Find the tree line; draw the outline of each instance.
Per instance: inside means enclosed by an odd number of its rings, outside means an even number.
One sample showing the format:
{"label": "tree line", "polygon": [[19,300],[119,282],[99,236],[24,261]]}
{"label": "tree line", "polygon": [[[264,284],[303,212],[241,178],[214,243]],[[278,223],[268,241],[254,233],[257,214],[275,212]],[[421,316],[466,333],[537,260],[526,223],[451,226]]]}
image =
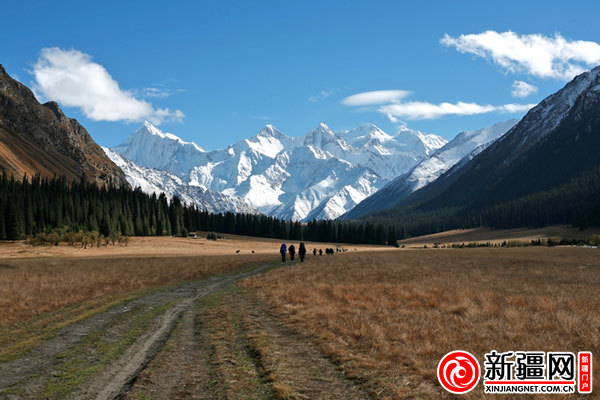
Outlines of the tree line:
{"label": "tree line", "polygon": [[132,189],[125,187],[100,187],[84,180],[77,182],[67,182],[65,177],[45,178],[36,175],[30,179],[25,175],[20,181],[4,173],[0,179],[0,240],[17,240],[43,233],[49,233],[56,229],[65,229],[71,232],[95,232],[107,238],[117,235],[130,236],[187,236],[189,232],[206,231],[291,240],[323,241],[344,243],[387,244],[396,244],[396,233],[393,227],[384,227],[383,223],[339,221],[313,221],[303,224],[260,214],[210,213],[195,206],[183,203],[176,195],[169,199],[164,193],[148,195],[139,188]]}
{"label": "tree line", "polygon": [[425,209],[418,204],[389,210],[363,220],[375,223],[381,222],[395,227],[398,233],[398,239],[423,235],[454,229],[464,229],[484,226],[501,229],[524,227],[534,228],[557,224],[571,225],[581,229],[600,226],[600,166],[595,166],[576,177],[556,186],[535,193],[483,207],[472,205],[464,207],[452,207]]}

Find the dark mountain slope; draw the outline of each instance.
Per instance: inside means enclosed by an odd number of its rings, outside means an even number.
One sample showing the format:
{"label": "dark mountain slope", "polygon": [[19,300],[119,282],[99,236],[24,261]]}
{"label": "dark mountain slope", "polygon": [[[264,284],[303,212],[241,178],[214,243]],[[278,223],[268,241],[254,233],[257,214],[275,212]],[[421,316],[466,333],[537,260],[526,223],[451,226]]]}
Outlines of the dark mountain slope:
{"label": "dark mountain slope", "polygon": [[118,185],[127,185],[123,172],[107,157],[102,149],[93,140],[84,127],[74,119],[66,117],[55,102],[40,104],[28,88],[10,77],[0,64],[0,168],[20,179],[24,173],[30,176],[37,174],[48,177],[65,175],[69,180],[83,178],[101,185],[111,183]]}
{"label": "dark mountain slope", "polygon": [[579,175],[600,163],[600,67],[595,70],[578,77],[570,84],[574,86],[587,84],[584,90],[574,99],[570,108],[563,116],[547,112],[554,102],[568,102],[570,97],[566,93],[562,93],[566,88],[542,102],[527,114],[515,128],[463,166],[450,171],[428,190],[432,193],[436,186],[446,188],[428,199],[420,199],[416,196],[410,200],[422,202],[420,209],[425,210],[442,207],[469,206],[476,209],[551,188]]}

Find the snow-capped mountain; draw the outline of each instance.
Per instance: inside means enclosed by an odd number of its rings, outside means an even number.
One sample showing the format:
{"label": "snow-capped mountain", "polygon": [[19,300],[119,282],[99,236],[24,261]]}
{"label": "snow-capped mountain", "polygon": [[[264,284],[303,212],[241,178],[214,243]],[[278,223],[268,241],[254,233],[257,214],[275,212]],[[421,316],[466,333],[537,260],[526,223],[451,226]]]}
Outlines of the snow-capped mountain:
{"label": "snow-capped mountain", "polygon": [[364,124],[352,130],[342,132],[338,135],[342,137],[351,145],[352,152],[346,155],[345,159],[367,167],[378,173],[384,180],[390,180],[404,173],[424,158],[447,143],[444,139],[436,135],[424,134],[418,131],[411,130],[402,126],[394,137],[389,135],[373,124]]}
{"label": "snow-capped mountain", "polygon": [[191,142],[185,142],[175,135],[168,133],[164,133],[147,121],[124,143],[114,150],[128,160],[136,160],[136,164],[149,167],[160,170],[168,171],[178,175],[188,170],[202,160],[202,156],[205,152],[202,148]]}
{"label": "snow-capped mountain", "polygon": [[139,166],[123,157],[114,151],[106,147],[102,147],[107,156],[124,172],[127,180],[132,187],[140,187],[142,191],[149,194],[154,193],[158,195],[163,192],[169,197],[175,195],[188,204],[194,204],[198,207],[213,213],[226,212],[245,213],[256,214],[260,213],[257,209],[249,205],[243,200],[238,197],[223,194],[218,192],[207,190],[197,186],[191,186],[184,182],[178,177],[165,171]]}
{"label": "snow-capped mountain", "polygon": [[589,179],[589,189],[592,194],[595,186],[593,182],[600,159],[600,66],[576,77],[557,92],[547,97],[530,111],[511,129],[483,150],[477,148],[433,182],[414,192],[389,208],[373,208],[369,214],[381,213],[386,218],[405,216],[412,212],[427,213],[439,210],[447,214],[453,211],[467,215],[472,211],[484,210],[505,205],[514,212],[515,219],[522,216],[521,209],[515,208],[514,200],[526,205],[532,198],[545,199],[539,203],[548,208],[539,215],[548,215],[549,220],[557,220],[553,206],[564,201],[572,203],[572,208],[559,211],[586,221],[593,217],[577,213],[583,203],[591,200],[575,195],[567,200],[558,200],[567,193],[571,193],[569,188],[564,186],[575,179]]}
{"label": "snow-capped mountain", "polygon": [[470,159],[487,147],[493,142],[511,129],[519,120],[511,119],[479,130],[462,132],[449,142],[404,174],[397,177],[384,187],[349,211],[345,217],[350,218],[358,218],[373,212],[391,207],[415,191],[434,181],[445,172],[463,159]]}
{"label": "snow-capped mountain", "polygon": [[394,136],[389,135],[374,125],[364,125],[354,130],[336,133],[323,123],[303,136],[295,138],[289,137],[271,125],[266,125],[256,136],[238,141],[225,149],[206,151],[193,143],[185,142],[174,135],[162,132],[147,121],[127,141],[112,150],[138,166],[166,172],[190,186],[238,197],[265,214],[293,220],[308,220],[314,218],[332,219],[338,217],[375,192],[396,176],[407,171],[446,142],[440,137],[406,129],[401,130]]}

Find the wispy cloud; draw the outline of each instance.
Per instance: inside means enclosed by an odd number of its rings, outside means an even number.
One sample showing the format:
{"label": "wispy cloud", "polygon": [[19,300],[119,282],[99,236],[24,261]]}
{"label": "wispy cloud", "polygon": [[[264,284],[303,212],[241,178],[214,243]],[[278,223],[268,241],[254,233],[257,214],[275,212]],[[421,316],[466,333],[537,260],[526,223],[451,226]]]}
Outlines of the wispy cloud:
{"label": "wispy cloud", "polygon": [[387,116],[390,121],[395,123],[402,119],[412,120],[433,119],[439,118],[448,115],[471,115],[497,112],[516,113],[526,111],[536,105],[534,104],[482,105],[475,103],[469,103],[460,101],[455,103],[444,102],[439,104],[434,104],[429,102],[417,101],[403,101],[412,92],[401,90],[381,90],[361,93],[350,96],[342,100],[342,104],[350,106],[377,106],[376,111]]}
{"label": "wispy cloud", "polygon": [[457,37],[453,37],[446,34],[440,41],[443,45],[456,48],[459,52],[473,54],[480,57],[490,59],[506,71],[513,72],[526,73],[539,78],[548,78],[564,80],[569,80],[586,69],[600,64],[600,46],[597,42],[577,40],[573,41],[566,39],[558,33],[551,37],[535,34],[519,35],[511,31],[501,33],[491,30],[478,34],[464,34]]}
{"label": "wispy cloud", "polygon": [[384,114],[393,122],[397,122],[399,118],[411,120],[434,119],[449,115],[473,115],[494,112],[516,113],[526,111],[535,106],[535,104],[517,104],[495,105],[482,105],[475,103],[468,103],[464,102],[450,103],[446,102],[438,104],[414,101],[416,102],[409,102],[390,104],[378,107],[378,112]]}
{"label": "wispy cloud", "polygon": [[165,98],[173,95],[179,93],[185,92],[185,89],[174,89],[162,87],[150,87],[136,90],[134,90],[133,93],[135,96],[146,98]]}
{"label": "wispy cloud", "polygon": [[342,100],[342,104],[350,106],[362,106],[375,105],[389,103],[398,101],[410,95],[411,91],[399,90],[378,90],[376,91],[363,92],[346,97]]}
{"label": "wispy cloud", "polygon": [[520,98],[527,97],[532,94],[537,93],[538,89],[537,87],[533,85],[526,82],[517,80],[513,82],[512,87],[513,89],[511,93],[513,97]]}
{"label": "wispy cloud", "polygon": [[155,124],[159,124],[165,121],[182,121],[185,116],[183,112],[179,110],[172,111],[167,108],[156,108],[150,103],[136,98],[132,91],[122,90],[117,83],[103,66],[92,61],[91,56],[76,50],[65,50],[56,47],[42,49],[40,56],[33,68],[36,94],[50,100],[55,100],[63,105],[80,108],[85,115],[92,120],[138,122],[146,119]]}
{"label": "wispy cloud", "polygon": [[313,102],[315,103],[320,101],[330,96],[336,92],[336,90],[334,89],[325,89],[320,91],[315,95],[311,96],[307,99],[309,102]]}

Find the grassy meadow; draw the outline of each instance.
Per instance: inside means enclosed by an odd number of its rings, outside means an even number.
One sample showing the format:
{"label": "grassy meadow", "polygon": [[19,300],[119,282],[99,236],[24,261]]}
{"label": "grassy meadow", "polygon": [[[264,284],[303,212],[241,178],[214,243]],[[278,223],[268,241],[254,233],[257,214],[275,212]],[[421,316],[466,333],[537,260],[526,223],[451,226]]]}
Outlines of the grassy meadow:
{"label": "grassy meadow", "polygon": [[[480,361],[489,350],[566,351],[600,351],[600,298],[596,295],[600,282],[600,254],[598,249],[568,248],[490,248],[482,249],[403,250],[393,253],[344,254],[315,259],[292,268],[276,270],[244,281],[277,317],[313,338],[323,352],[340,365],[347,375],[364,385],[374,398],[432,398],[451,397],[438,383],[436,373],[437,363],[446,352],[460,349],[472,352]],[[484,398],[483,390],[480,386],[462,398]],[[600,371],[596,362],[595,373]]]}

